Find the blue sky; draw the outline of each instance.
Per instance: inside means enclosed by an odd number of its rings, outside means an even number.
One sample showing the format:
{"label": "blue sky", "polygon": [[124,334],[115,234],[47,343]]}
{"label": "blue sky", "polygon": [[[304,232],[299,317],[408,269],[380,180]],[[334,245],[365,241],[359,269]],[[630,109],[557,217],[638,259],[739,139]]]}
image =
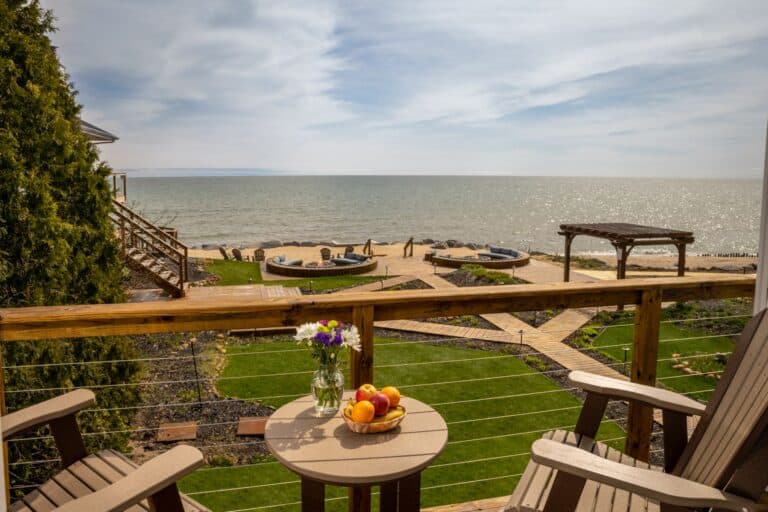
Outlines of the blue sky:
{"label": "blue sky", "polygon": [[416,2],[219,0],[212,2],[181,0],[43,0],[58,18],[59,31],[53,37],[62,61],[80,91],[86,119],[120,136],[120,142],[103,148],[103,156],[117,168],[200,167],[259,168],[293,172],[342,173],[434,173],[552,175],[755,177],[761,176],[768,105],[768,4],[765,0],[589,1],[420,1]]}

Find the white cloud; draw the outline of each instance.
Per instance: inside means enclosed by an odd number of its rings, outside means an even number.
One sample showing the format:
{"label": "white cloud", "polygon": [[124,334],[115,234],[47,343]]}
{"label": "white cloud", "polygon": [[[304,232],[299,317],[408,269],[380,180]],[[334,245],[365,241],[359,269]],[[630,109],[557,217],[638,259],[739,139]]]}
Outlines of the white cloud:
{"label": "white cloud", "polygon": [[478,171],[561,174],[756,175],[768,98],[765,88],[768,64],[763,57],[768,43],[768,5],[763,0],[651,2],[617,1],[472,2],[437,0],[380,3],[229,1],[224,2],[80,0],[49,0],[62,28],[54,37],[63,61],[81,90],[86,116],[122,137],[116,145],[103,148],[106,158],[119,167],[259,167],[313,171]]}

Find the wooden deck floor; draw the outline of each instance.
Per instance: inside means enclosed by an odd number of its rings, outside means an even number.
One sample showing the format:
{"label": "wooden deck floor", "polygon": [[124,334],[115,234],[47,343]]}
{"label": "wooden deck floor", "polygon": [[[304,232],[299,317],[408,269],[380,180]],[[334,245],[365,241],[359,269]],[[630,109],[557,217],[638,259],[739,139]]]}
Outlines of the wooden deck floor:
{"label": "wooden deck floor", "polygon": [[456,504],[421,509],[423,512],[500,512],[504,506],[509,501],[510,496],[499,497]]}

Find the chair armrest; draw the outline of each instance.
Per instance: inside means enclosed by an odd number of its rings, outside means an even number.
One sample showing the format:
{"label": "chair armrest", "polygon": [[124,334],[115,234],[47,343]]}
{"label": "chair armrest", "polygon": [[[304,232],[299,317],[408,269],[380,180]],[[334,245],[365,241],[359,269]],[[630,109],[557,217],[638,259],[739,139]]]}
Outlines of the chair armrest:
{"label": "chair armrest", "polygon": [[703,414],[706,406],[697,401],[683,395],[655,387],[630,382],[576,370],[569,373],[568,381],[575,386],[587,391],[610,397],[636,401],[658,408],[683,413],[689,415],[695,415],[699,416]]}
{"label": "chair armrest", "polygon": [[539,439],[532,444],[532,459],[536,462],[576,476],[612,486],[669,504],[685,507],[722,509],[745,512],[751,511],[755,512],[768,510],[768,506],[692,481],[659,471],[639,468],[606,459],[574,446],[567,445],[547,439]]}
{"label": "chair armrest", "polygon": [[116,482],[91,494],[69,502],[54,510],[58,512],[81,512],[86,510],[90,512],[117,512],[122,511],[165,488],[175,483],[181,478],[203,465],[203,454],[197,449],[188,445],[180,445],[146,462],[135,470]]}
{"label": "chair armrest", "polygon": [[78,389],[3,416],[0,420],[2,431],[2,436],[4,440],[20,432],[75,413],[94,404],[95,396],[92,391],[85,389]]}

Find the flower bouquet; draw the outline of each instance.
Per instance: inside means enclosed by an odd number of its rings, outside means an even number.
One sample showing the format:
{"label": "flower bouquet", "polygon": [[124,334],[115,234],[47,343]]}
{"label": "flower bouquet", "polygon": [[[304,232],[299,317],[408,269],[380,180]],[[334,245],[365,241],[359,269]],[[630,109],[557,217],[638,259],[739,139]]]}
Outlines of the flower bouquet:
{"label": "flower bouquet", "polygon": [[357,328],[353,325],[346,325],[335,320],[323,320],[316,323],[309,323],[298,326],[295,338],[300,345],[306,345],[311,351],[312,357],[318,361],[318,369],[314,372],[311,385],[316,414],[327,416],[335,414],[340,408],[343,390],[344,378],[340,367],[339,354],[342,348],[350,348],[357,351],[361,351],[360,338]]}

